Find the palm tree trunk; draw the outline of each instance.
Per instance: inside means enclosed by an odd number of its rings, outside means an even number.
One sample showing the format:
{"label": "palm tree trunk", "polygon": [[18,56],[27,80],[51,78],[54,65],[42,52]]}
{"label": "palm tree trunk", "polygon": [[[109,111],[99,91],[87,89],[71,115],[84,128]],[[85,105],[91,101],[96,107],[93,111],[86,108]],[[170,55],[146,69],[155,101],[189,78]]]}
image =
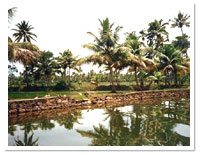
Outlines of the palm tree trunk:
{"label": "palm tree trunk", "polygon": [[181,28],[182,38],[184,36],[182,26]]}
{"label": "palm tree trunk", "polygon": [[166,76],[165,81],[165,87],[167,87],[167,73],[165,71],[164,74]]}
{"label": "palm tree trunk", "polygon": [[64,80],[65,77],[66,79],[66,68],[64,68],[63,75],[62,74]]}
{"label": "palm tree trunk", "polygon": [[113,72],[112,68],[110,66],[110,80],[112,87],[112,91],[113,93],[116,92],[116,89],[114,85]]}
{"label": "palm tree trunk", "polygon": [[29,82],[27,71],[28,69],[27,65],[25,65],[25,81],[28,89],[30,87]]}
{"label": "palm tree trunk", "polygon": [[160,82],[159,79],[157,83],[159,89],[160,86]]}
{"label": "palm tree trunk", "polygon": [[135,73],[135,77],[137,88],[138,90],[139,88],[139,82],[137,76],[137,66],[135,64],[134,69]]}
{"label": "palm tree trunk", "polygon": [[[181,26],[182,39],[182,47],[184,43],[184,35],[182,27]],[[186,58],[188,58],[188,55],[186,50]],[[183,47],[182,48],[183,50]]]}
{"label": "palm tree trunk", "polygon": [[70,68],[69,66],[69,70],[68,83],[69,87],[71,83],[70,80]]}
{"label": "palm tree trunk", "polygon": [[143,91],[144,87],[144,80],[142,78],[140,81],[140,87]]}
{"label": "palm tree trunk", "polygon": [[121,86],[120,85],[119,80],[119,73],[117,71],[116,75],[116,79],[117,87]]}
{"label": "palm tree trunk", "polygon": [[175,85],[177,88],[177,71],[175,67],[174,71],[175,77]]}

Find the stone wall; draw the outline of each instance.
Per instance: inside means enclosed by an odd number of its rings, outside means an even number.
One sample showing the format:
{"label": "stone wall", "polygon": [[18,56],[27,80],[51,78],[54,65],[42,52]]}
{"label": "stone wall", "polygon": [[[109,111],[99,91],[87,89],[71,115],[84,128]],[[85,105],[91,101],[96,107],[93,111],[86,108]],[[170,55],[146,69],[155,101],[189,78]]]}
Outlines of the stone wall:
{"label": "stone wall", "polygon": [[90,99],[78,100],[72,99],[74,98],[64,96],[50,97],[43,98],[33,99],[20,100],[8,101],[8,113],[11,114],[17,114],[31,112],[38,112],[46,110],[58,109],[71,108],[85,108],[100,107],[106,105],[110,106],[115,105],[120,105],[132,101],[138,101],[150,99],[161,98],[165,98],[186,97],[190,97],[190,90],[188,89],[186,90],[179,90],[159,91],[145,91],[135,92],[123,95],[114,95],[102,97],[97,97]]}

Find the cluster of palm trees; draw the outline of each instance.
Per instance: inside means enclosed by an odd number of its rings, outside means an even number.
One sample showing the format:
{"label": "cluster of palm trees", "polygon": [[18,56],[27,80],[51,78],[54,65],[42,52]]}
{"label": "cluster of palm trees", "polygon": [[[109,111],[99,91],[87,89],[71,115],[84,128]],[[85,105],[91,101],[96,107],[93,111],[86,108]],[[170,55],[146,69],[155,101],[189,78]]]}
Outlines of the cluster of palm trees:
{"label": "cluster of palm trees", "polygon": [[112,86],[112,92],[115,92],[116,90],[114,83],[113,74],[116,74],[128,66],[130,72],[134,72],[137,89],[141,90],[145,89],[144,80],[149,81],[149,86],[154,80],[159,85],[161,80],[165,79],[166,85],[170,86],[170,80],[173,75],[174,79],[174,83],[176,87],[178,84],[178,76],[187,75],[189,74],[190,64],[189,58],[187,52],[189,48],[190,44],[189,40],[187,35],[183,33],[183,26],[188,26],[191,24],[187,21],[190,16],[182,14],[180,11],[177,18],[175,18],[171,26],[181,28],[182,36],[178,36],[175,40],[169,43],[169,35],[166,29],[166,25],[171,24],[168,22],[163,23],[163,20],[156,20],[150,23],[148,29],[140,31],[140,35],[138,37],[135,32],[127,33],[126,39],[124,43],[120,44],[118,43],[119,37],[118,33],[122,28],[120,25],[113,29],[114,23],[110,23],[108,18],[102,21],[100,20],[101,27],[99,30],[99,38],[91,32],[87,32],[95,38],[94,42],[89,44],[83,45],[83,47],[93,51],[94,54],[83,59],[84,62],[89,63],[98,64],[99,66],[104,65],[106,70],[110,71],[110,82]]}
{"label": "cluster of palm trees", "polygon": [[[57,58],[53,57],[53,53],[49,51],[40,51],[38,47],[32,44],[31,41],[38,37],[30,31],[34,29],[28,22],[24,21],[16,25],[17,29],[12,29],[16,32],[12,35],[15,39],[14,43],[9,36],[8,41],[8,60],[11,62],[21,62],[24,66],[25,70],[24,73],[25,81],[27,84],[30,82],[29,77],[33,77],[36,80],[44,78],[49,84],[56,73],[61,75],[62,79],[66,79],[66,70],[68,69],[68,83],[70,86],[70,69],[74,69],[79,72],[81,72],[80,65],[87,63],[92,63],[100,66],[104,66],[105,70],[109,71],[111,88],[112,88],[112,92],[116,92],[115,82],[115,78],[123,69],[128,68],[129,72],[134,73],[136,84],[136,90],[142,90],[148,88],[155,81],[160,87],[160,82],[165,80],[165,86],[171,86],[171,80],[174,79],[174,85],[178,87],[178,80],[181,85],[181,77],[185,76],[189,77],[190,65],[190,60],[188,56],[188,50],[190,46],[189,37],[183,31],[184,26],[190,27],[190,23],[188,20],[190,16],[179,12],[177,17],[173,20],[168,22],[163,22],[163,20],[155,20],[149,24],[148,29],[140,31],[138,36],[135,32],[127,33],[124,43],[119,44],[119,31],[124,27],[118,26],[114,28],[114,23],[110,23],[109,19],[99,20],[101,27],[99,30],[99,36],[97,36],[91,32],[87,32],[93,37],[95,42],[83,45],[83,47],[93,51],[95,54],[79,59],[73,55],[69,49],[60,54]],[[166,29],[166,26],[170,24],[172,21],[171,28],[177,27],[181,29],[182,36],[177,36],[172,42],[169,42],[169,34]],[[17,8],[13,8],[7,12],[10,14],[9,19],[12,19],[14,12]]]}

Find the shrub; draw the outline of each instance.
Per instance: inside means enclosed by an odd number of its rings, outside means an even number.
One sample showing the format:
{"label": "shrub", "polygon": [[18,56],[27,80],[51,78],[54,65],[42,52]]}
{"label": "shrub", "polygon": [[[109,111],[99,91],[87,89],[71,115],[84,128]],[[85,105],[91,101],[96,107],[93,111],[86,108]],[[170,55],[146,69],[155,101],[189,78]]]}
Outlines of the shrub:
{"label": "shrub", "polygon": [[61,90],[69,90],[69,87],[64,80],[60,80],[62,81],[57,82],[55,86],[54,85],[54,89],[58,91]]}

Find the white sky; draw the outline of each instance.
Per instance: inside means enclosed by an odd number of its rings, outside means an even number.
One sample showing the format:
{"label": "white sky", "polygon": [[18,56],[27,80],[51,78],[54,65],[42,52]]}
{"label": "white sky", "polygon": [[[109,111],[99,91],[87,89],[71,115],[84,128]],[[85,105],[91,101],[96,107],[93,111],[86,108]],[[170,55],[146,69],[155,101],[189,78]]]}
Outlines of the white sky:
{"label": "white sky", "polygon": [[[167,21],[174,18],[178,13],[180,11],[190,15],[192,22],[194,9],[193,3],[186,3],[182,1],[159,1],[153,0],[149,1],[119,0],[42,0],[38,1],[34,0],[8,0],[8,9],[12,7],[18,7],[17,12],[12,23],[9,27],[10,29],[15,28],[15,25],[23,20],[29,21],[29,23],[35,28],[31,31],[37,35],[37,42],[31,41],[35,44],[42,50],[50,50],[56,56],[65,50],[70,49],[74,55],[78,55],[82,57],[92,54],[93,52],[83,48],[82,45],[93,41],[93,37],[87,34],[88,31],[92,32],[98,35],[98,29],[100,26],[98,19],[104,19],[108,17],[110,21],[115,23],[115,26],[119,25],[124,27],[120,33],[120,42],[124,41],[125,37],[124,33],[134,31],[138,34],[141,29],[148,28],[148,23],[152,22],[154,19]],[[170,34],[170,39],[174,39],[174,37],[182,34],[179,28],[171,28],[168,25],[167,30]],[[82,68],[84,72],[89,72],[92,68],[97,71],[97,67],[89,65],[84,65]],[[189,28],[184,27],[182,30],[190,36],[193,31]],[[8,35],[11,37],[14,31],[8,29]]]}

